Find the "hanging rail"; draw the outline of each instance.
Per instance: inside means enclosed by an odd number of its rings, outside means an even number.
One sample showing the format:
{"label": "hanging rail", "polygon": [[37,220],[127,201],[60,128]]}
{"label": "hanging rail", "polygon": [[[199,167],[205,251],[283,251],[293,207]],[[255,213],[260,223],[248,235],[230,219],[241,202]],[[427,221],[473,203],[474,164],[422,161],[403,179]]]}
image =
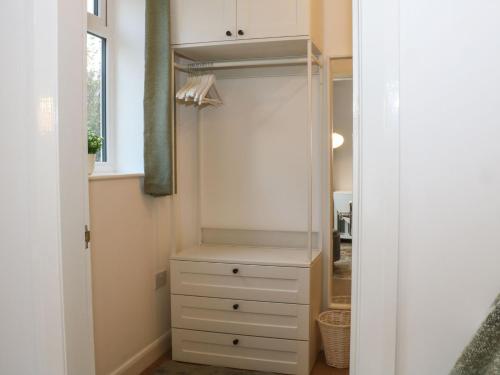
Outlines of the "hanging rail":
{"label": "hanging rail", "polygon": [[[265,59],[247,60],[221,61],[217,62],[205,62],[186,64],[175,63],[175,69],[186,72],[232,68],[259,67],[265,66],[292,65],[304,65],[308,63],[308,57],[288,57],[286,58]],[[319,66],[323,66],[321,62],[316,56],[312,55],[313,63]]]}

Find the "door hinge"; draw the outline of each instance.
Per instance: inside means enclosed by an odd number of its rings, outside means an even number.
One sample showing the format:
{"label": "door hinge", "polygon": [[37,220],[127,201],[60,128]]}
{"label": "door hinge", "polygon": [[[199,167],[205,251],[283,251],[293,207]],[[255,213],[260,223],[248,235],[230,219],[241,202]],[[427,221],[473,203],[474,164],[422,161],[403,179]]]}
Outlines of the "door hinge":
{"label": "door hinge", "polygon": [[85,249],[87,249],[89,248],[89,244],[91,239],[91,233],[88,227],[88,225],[85,225],[84,237],[85,239]]}

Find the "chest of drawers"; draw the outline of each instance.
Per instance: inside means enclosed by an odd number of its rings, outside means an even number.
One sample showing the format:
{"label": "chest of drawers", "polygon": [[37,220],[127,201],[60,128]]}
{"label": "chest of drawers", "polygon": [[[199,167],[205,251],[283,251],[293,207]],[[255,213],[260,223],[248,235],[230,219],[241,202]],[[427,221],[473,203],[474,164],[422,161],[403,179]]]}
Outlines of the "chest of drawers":
{"label": "chest of drawers", "polygon": [[[319,346],[315,317],[319,314],[321,295],[321,258],[319,253],[314,256],[312,261],[302,260],[301,250],[281,249],[261,249],[237,247],[226,248],[218,247],[202,247],[174,255],[170,263],[171,284],[173,359],[179,361],[272,372],[304,375],[309,373],[315,361]],[[226,255],[231,251],[231,256]]]}

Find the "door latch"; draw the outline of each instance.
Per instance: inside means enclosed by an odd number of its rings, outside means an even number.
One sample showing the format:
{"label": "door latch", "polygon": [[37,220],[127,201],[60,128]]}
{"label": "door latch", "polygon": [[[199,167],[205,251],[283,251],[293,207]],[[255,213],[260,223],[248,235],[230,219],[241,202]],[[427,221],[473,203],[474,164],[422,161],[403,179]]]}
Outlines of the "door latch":
{"label": "door latch", "polygon": [[84,237],[85,239],[85,249],[87,249],[89,248],[89,244],[91,239],[91,233],[88,227],[88,225],[85,225]]}

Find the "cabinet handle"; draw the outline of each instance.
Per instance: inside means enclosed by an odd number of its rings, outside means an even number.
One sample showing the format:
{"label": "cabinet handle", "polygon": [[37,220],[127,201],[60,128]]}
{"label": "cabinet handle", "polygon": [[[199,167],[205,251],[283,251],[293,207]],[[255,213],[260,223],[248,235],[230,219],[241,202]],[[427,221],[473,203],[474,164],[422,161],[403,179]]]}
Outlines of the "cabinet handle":
{"label": "cabinet handle", "polygon": [[233,341],[233,345],[235,345],[235,346],[239,344],[239,340],[238,339],[234,339]]}
{"label": "cabinet handle", "polygon": [[239,273],[239,269],[235,268],[232,270],[233,274],[238,274]]}
{"label": "cabinet handle", "polygon": [[227,32],[226,30],[226,36],[231,37],[232,36],[232,32],[228,30]]}
{"label": "cabinet handle", "polygon": [[244,31],[240,29],[239,31],[238,29],[238,35],[243,36],[244,35]]}
{"label": "cabinet handle", "polygon": [[239,308],[239,304],[234,304],[233,306],[233,310],[238,310]]}

